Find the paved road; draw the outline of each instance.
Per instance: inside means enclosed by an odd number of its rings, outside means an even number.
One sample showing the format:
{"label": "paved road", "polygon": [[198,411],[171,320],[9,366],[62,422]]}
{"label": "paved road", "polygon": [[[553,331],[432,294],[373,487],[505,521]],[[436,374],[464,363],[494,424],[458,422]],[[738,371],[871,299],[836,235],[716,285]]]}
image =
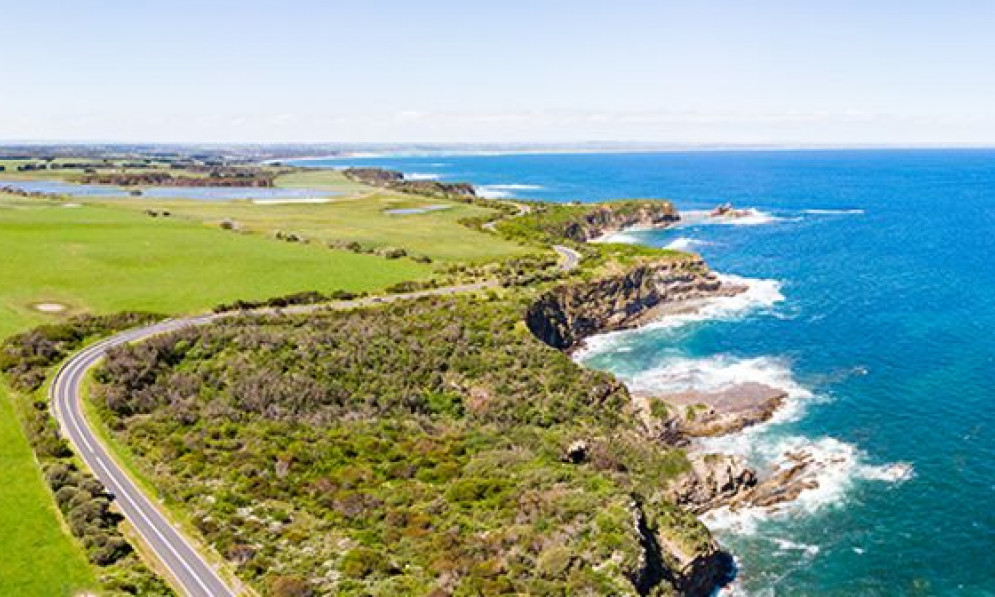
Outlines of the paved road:
{"label": "paved road", "polygon": [[[553,245],[552,248],[560,255],[561,259],[560,268],[564,271],[570,271],[578,267],[581,256],[579,252],[570,248],[560,245]],[[510,217],[518,217],[531,213],[531,207],[520,203],[512,203],[519,209],[518,213]],[[483,224],[482,228],[493,232],[496,230],[496,226],[503,218],[500,219],[490,221]]]}
{"label": "paved road", "polygon": [[60,369],[50,390],[54,413],[65,433],[87,465],[113,495],[124,516],[130,521],[185,593],[194,597],[235,596],[235,594],[185,538],[164,516],[159,509],[136,485],[118,465],[90,427],[83,413],[81,398],[81,386],[87,371],[99,362],[109,348],[192,325],[201,325],[216,319],[215,315],[167,321],[143,328],[128,331],[91,346],[71,358]]}
{"label": "paved road", "polygon": [[532,209],[531,206],[515,202],[509,202],[518,209],[518,212],[512,216],[507,216],[487,222],[482,225],[482,228],[494,232],[497,223],[509,217],[519,217],[531,213]]}
{"label": "paved road", "polygon": [[[90,346],[73,356],[60,368],[50,389],[50,397],[54,415],[60,424],[64,433],[89,468],[114,496],[121,510],[186,594],[193,597],[234,596],[234,592],[184,536],[162,513],[160,509],[131,479],[115,460],[93,430],[83,412],[81,388],[86,373],[97,365],[111,348],[188,327],[207,324],[239,313],[205,315],[168,320],[141,328],[126,331]],[[254,313],[265,314],[280,311],[287,313],[304,313],[327,309],[346,309],[428,296],[450,295],[486,289],[497,285],[496,280],[402,294],[368,297],[319,305],[306,305],[275,309],[262,309]]]}
{"label": "paved road", "polygon": [[570,271],[577,268],[582,255],[578,251],[561,245],[553,245],[553,249],[560,255],[561,259],[560,268],[564,271]]}

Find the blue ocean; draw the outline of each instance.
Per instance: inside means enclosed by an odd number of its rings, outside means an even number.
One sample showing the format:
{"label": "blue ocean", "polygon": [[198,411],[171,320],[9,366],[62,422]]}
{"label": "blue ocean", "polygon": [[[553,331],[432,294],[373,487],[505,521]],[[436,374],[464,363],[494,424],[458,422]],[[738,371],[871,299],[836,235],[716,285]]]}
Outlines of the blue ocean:
{"label": "blue ocean", "polygon": [[790,506],[774,511],[719,512],[709,516],[707,522],[739,563],[739,576],[730,593],[756,595],[995,595],[995,150],[864,150],[377,157],[298,162],[314,166],[377,165],[399,169],[415,177],[473,182],[484,195],[550,201],[596,201],[635,197],[667,198],[689,215],[728,201],[751,215],[725,224],[693,217],[672,230],[629,232],[617,240],[697,251],[719,273],[744,279],[751,291],[737,300],[714,304],[697,315],[597,338],[579,359],[640,387],[715,386],[734,381],[756,380],[786,389],[791,399],[771,423],[711,442],[707,448],[741,454],[761,470],[778,465],[789,453],[801,451],[823,464],[817,486]]}

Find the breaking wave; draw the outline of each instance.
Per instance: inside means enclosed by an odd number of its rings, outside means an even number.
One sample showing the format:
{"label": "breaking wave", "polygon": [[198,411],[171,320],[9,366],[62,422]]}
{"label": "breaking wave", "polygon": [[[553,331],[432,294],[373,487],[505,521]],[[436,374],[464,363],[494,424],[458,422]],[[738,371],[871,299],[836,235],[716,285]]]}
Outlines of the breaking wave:
{"label": "breaking wave", "polygon": [[712,531],[749,535],[757,534],[762,523],[768,520],[798,514],[814,514],[824,509],[845,503],[847,495],[859,481],[899,484],[913,478],[915,474],[913,464],[907,463],[871,464],[866,453],[853,445],[830,437],[812,438],[793,436],[779,437],[775,434],[765,434],[762,426],[733,435],[702,442],[702,447],[708,451],[740,455],[760,471],[783,470],[803,458],[810,463],[800,477],[811,486],[802,491],[795,500],[767,507],[750,507],[733,511],[726,507],[708,513],[701,518]]}
{"label": "breaking wave", "polygon": [[674,250],[687,251],[693,250],[696,247],[713,245],[713,243],[707,241],[685,237],[680,237],[670,242],[665,248]]}
{"label": "breaking wave", "polygon": [[724,283],[746,287],[745,292],[732,296],[715,297],[701,300],[685,313],[670,314],[636,329],[611,332],[590,337],[585,340],[583,345],[575,354],[575,359],[584,360],[599,353],[608,352],[621,352],[626,340],[648,330],[678,328],[694,323],[715,320],[735,320],[755,312],[769,310],[784,300],[780,281],[771,279],[749,278],[727,274],[720,274],[719,278]]}
{"label": "breaking wave", "polygon": [[713,217],[709,211],[688,211],[683,213],[683,225],[716,225],[739,226],[753,226],[769,224],[784,221],[788,221],[792,219],[779,216],[753,208],[743,209],[744,215],[735,217],[729,216]]}
{"label": "breaking wave", "polygon": [[523,184],[492,184],[490,185],[477,185],[475,189],[478,195],[484,198],[494,199],[498,199],[514,197],[514,191],[541,190],[543,187],[539,185]]}
{"label": "breaking wave", "polygon": [[418,181],[437,180],[441,177],[437,174],[431,173],[423,173],[414,172],[410,173],[404,173],[404,179],[412,181]]}

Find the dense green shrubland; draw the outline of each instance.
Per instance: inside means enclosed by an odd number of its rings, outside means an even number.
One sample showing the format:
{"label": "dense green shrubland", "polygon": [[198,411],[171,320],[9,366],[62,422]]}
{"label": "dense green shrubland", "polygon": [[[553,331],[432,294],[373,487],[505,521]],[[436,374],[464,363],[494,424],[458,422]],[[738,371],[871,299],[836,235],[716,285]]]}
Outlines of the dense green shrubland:
{"label": "dense green shrubland", "polygon": [[[429,594],[558,593],[631,594],[643,551],[633,525],[633,503],[641,504],[654,530],[691,549],[710,540],[696,519],[662,500],[659,488],[687,466],[682,452],[646,440],[636,427],[626,389],[611,376],[584,369],[532,337],[520,320],[524,305],[512,300],[480,302],[454,298],[431,298],[363,310],[295,316],[237,317],[114,350],[96,376],[95,400],[116,435],[167,498],[181,504],[204,538],[233,563],[240,576],[267,594]],[[569,444],[584,440],[583,459],[564,458]]]}
{"label": "dense green shrubland", "polygon": [[8,338],[0,346],[0,373],[4,374],[11,386],[20,391],[29,392],[36,390],[43,384],[51,367],[66,358],[69,354],[82,347],[88,339],[103,337],[129,328],[156,322],[165,316],[138,312],[125,312],[106,316],[79,315],[60,323],[39,326],[28,331]]}

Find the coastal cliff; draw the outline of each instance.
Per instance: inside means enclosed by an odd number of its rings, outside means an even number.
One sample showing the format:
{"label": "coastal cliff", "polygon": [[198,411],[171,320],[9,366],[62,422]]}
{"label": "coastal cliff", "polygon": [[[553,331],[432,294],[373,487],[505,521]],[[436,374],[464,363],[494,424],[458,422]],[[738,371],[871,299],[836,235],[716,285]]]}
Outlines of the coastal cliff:
{"label": "coastal cliff", "polygon": [[[737,295],[747,288],[721,281],[698,256],[687,255],[675,258],[649,260],[591,280],[563,285],[542,295],[527,308],[526,323],[534,335],[552,347],[568,352],[580,347],[585,339],[596,334],[632,328],[665,315],[692,311],[702,299]],[[688,457],[690,468],[667,484],[663,491],[664,499],[697,516],[721,508],[770,507],[796,499],[801,492],[817,487],[816,473],[826,465],[811,454],[801,451],[790,455],[787,464],[761,475],[746,466],[739,456],[692,452]],[[710,391],[688,390],[654,395],[634,392],[631,396],[647,437],[666,445],[688,446],[695,438],[729,434],[769,420],[788,397],[785,391],[755,382],[741,382]],[[687,572],[687,578],[673,577],[666,579],[677,588],[696,583],[708,585],[699,575],[718,578],[712,572]],[[699,556],[708,561],[720,557],[720,550],[708,556],[705,549]],[[684,569],[672,561],[667,570]],[[694,590],[678,589],[683,594],[697,594]]]}
{"label": "coastal cliff", "polygon": [[530,330],[545,343],[555,348],[568,351],[577,348],[584,339],[595,334],[631,328],[664,314],[690,308],[689,302],[700,299],[738,294],[743,291],[742,287],[723,283],[700,258],[693,254],[680,257],[648,261],[616,273],[606,275],[591,281],[568,284],[556,288],[543,295],[527,309],[526,322]]}
{"label": "coastal cliff", "polygon": [[473,200],[476,196],[476,192],[472,184],[460,182],[448,183],[431,180],[406,180],[402,172],[379,168],[348,168],[342,171],[346,178],[359,183],[405,193],[438,198],[463,201]]}
{"label": "coastal cliff", "polygon": [[632,228],[658,228],[670,225],[680,220],[678,212],[669,201],[632,201],[604,204],[586,213],[581,217],[567,223],[563,231],[563,236],[577,242],[587,242],[608,234]]}

